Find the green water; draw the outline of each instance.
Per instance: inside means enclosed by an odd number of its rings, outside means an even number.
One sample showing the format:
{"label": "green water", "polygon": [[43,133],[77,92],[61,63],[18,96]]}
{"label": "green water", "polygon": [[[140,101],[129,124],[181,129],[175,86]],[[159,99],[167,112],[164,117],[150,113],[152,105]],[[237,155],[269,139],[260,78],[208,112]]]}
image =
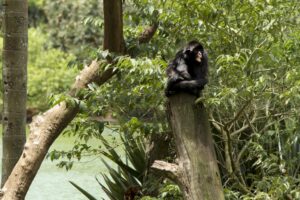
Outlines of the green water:
{"label": "green water", "polygon": [[[102,183],[104,181],[100,175],[100,173],[108,172],[102,163],[99,156],[92,156],[94,157],[83,158],[80,162],[76,162],[73,167],[70,171],[66,171],[65,169],[61,169],[56,166],[57,162],[53,162],[49,159],[45,159],[32,184],[26,197],[26,200],[83,200],[88,199],[83,195],[68,182],[72,181],[86,190],[98,199],[108,199],[104,192],[103,192],[95,179],[96,176]],[[65,136],[61,136],[55,142],[51,149],[64,150],[70,150],[73,145],[74,138],[70,138]],[[114,134],[108,131],[105,131],[104,135],[108,140],[112,137],[114,137]],[[97,146],[101,145],[101,142],[97,140],[98,141],[93,141],[92,145]],[[117,151],[122,153],[122,146]],[[110,161],[111,167],[115,167]],[[1,148],[2,150],[2,143]]]}

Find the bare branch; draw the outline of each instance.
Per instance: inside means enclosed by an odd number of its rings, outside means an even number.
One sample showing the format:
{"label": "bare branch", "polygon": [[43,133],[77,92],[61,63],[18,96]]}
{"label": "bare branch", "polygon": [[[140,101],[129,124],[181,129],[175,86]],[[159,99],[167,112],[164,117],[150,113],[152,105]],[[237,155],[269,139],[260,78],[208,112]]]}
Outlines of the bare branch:
{"label": "bare branch", "polygon": [[245,125],[241,128],[237,130],[232,133],[231,134],[232,138],[233,137],[240,133],[250,127],[249,126],[249,125],[254,123],[258,118],[257,117],[257,113],[255,110],[252,118],[249,124],[248,119],[246,119],[247,124]]}
{"label": "bare branch", "polygon": [[181,181],[182,174],[181,170],[180,170],[178,165],[176,164],[170,163],[163,161],[159,160],[155,160],[151,167],[154,170],[160,174],[161,174],[165,177],[168,178],[173,181],[177,183],[182,184],[182,179]]}
{"label": "bare branch", "polygon": [[158,23],[155,23],[151,26],[146,28],[143,33],[139,36],[138,40],[140,44],[144,43],[148,43],[151,40],[155,33],[158,28]]}
{"label": "bare branch", "polygon": [[252,100],[252,98],[248,100],[244,105],[238,112],[231,121],[227,122],[225,125],[225,127],[227,127],[232,124],[237,120],[238,120],[238,119],[241,115],[251,102]]}

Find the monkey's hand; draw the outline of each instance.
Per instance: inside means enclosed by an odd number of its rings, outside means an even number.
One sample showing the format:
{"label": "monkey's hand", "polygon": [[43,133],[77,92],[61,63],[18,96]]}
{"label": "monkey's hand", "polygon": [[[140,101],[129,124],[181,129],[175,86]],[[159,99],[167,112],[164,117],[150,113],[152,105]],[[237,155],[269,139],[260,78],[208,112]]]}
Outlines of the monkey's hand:
{"label": "monkey's hand", "polygon": [[197,83],[197,87],[201,88],[202,87],[203,88],[208,82],[208,80],[206,79],[200,79],[196,80]]}
{"label": "monkey's hand", "polygon": [[181,72],[180,74],[180,78],[183,80],[191,80],[192,79],[191,75],[187,72]]}
{"label": "monkey's hand", "polygon": [[169,90],[165,90],[165,96],[168,97],[172,96],[172,95],[176,94],[176,91]]}

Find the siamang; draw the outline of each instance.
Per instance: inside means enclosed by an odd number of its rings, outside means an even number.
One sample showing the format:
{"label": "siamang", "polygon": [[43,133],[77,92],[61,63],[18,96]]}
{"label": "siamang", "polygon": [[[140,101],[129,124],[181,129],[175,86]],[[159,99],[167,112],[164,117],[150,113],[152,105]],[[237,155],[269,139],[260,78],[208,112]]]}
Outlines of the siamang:
{"label": "siamang", "polygon": [[175,57],[170,63],[167,68],[166,72],[168,77],[167,85],[165,91],[165,95],[168,97],[174,94],[181,92],[185,92],[194,95],[198,97],[200,92],[208,82],[207,78],[208,68],[208,59],[207,54],[202,45],[197,41],[190,41],[186,47],[178,52]]}

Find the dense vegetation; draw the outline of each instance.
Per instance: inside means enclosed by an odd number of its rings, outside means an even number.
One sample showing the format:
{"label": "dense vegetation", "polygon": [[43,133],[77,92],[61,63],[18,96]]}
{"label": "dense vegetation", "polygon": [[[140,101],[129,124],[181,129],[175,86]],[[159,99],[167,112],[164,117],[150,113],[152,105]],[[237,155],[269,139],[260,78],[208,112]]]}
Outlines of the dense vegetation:
{"label": "dense vegetation", "polygon": [[[101,49],[103,20],[101,6],[98,0],[83,1],[45,0],[43,1],[30,1],[32,21],[29,33],[29,106],[44,110],[49,105],[45,103],[44,95],[49,95],[52,105],[69,98],[67,91],[77,71],[92,60],[113,57],[117,62],[115,67],[119,73],[102,87],[92,84],[82,94],[88,97],[82,104],[81,113],[65,132],[78,137],[73,149],[68,152],[55,151],[49,154],[52,159],[63,159],[60,165],[70,169],[74,160],[79,159],[86,154],[103,154],[120,166],[120,171],[110,169],[110,174],[103,175],[107,185],[100,185],[111,199],[123,199],[123,193],[133,186],[139,188],[142,199],[180,199],[181,195],[177,187],[169,181],[161,180],[157,183],[152,175],[147,173],[147,163],[145,138],[166,134],[169,130],[165,113],[165,100],[163,92],[165,81],[164,71],[168,62],[180,47],[188,41],[194,39],[200,40],[208,51],[210,63],[210,81],[199,101],[203,101],[208,109],[226,199],[300,199],[300,134],[299,130],[300,78],[300,25],[300,3],[296,0],[259,0],[235,1],[207,0],[203,1],[191,0],[184,1],[176,0],[135,0],[125,1],[124,11],[125,39],[127,51],[133,57],[112,55]],[[100,135],[106,125],[121,134],[128,159],[121,159],[113,149],[117,144],[109,143]],[[139,45],[135,38],[148,26],[159,22],[159,27],[155,35],[149,43]],[[96,119],[109,114],[119,121],[118,127]],[[95,149],[85,144],[89,140],[98,140],[103,142],[105,147]],[[172,161],[176,159],[173,147],[171,143],[165,159]]]}

